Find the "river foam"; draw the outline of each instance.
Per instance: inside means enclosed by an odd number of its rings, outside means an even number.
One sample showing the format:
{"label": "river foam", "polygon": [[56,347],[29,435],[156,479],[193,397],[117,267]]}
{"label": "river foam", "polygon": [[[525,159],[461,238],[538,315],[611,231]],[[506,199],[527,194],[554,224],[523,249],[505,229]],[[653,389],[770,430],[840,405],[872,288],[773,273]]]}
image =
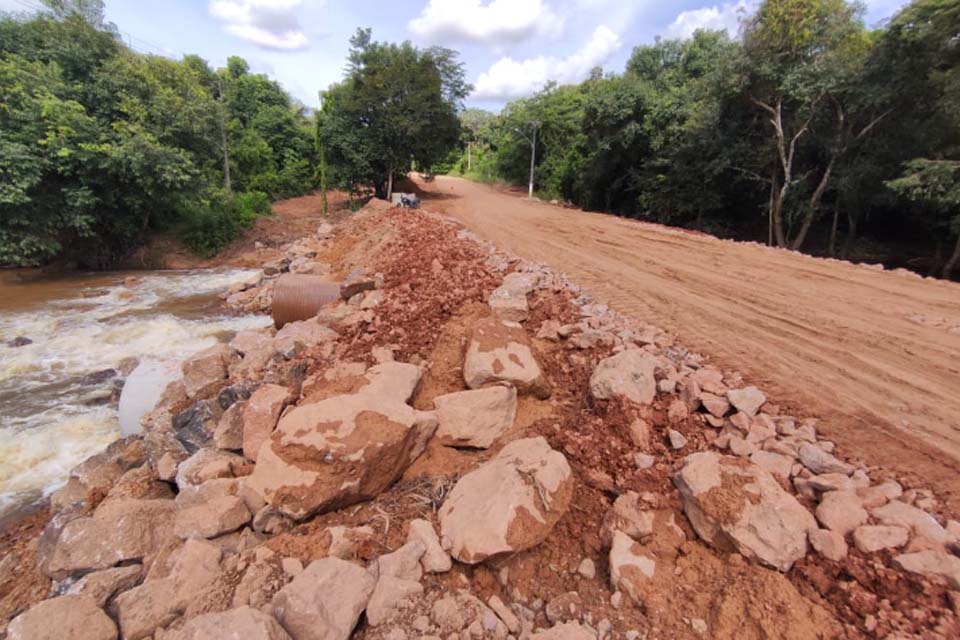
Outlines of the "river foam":
{"label": "river foam", "polygon": [[[210,346],[234,332],[269,325],[269,318],[262,316],[228,316],[219,309],[217,295],[235,283],[249,279],[251,271],[233,270],[161,273],[139,276],[126,287],[123,275],[97,276],[60,289],[50,299],[31,298],[23,308],[0,312],[0,414],[0,515],[43,498],[62,484],[73,466],[101,450],[120,435],[116,405],[96,405],[113,391],[114,380],[90,380],[90,374],[117,368],[123,360],[133,357],[181,358]],[[19,335],[31,339],[33,344],[10,348],[6,342]],[[4,288],[5,296],[17,295],[17,286],[31,287],[27,284]]]}

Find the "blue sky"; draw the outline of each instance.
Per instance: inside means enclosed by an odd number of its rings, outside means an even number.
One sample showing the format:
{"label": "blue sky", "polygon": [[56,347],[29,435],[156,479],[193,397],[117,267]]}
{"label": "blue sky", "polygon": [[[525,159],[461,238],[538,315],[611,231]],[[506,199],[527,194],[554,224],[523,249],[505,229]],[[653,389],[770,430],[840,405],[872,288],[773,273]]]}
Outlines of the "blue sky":
{"label": "blue sky", "polygon": [[[246,57],[253,70],[270,74],[306,105],[318,104],[317,92],[341,78],[350,36],[358,26],[372,27],[375,39],[450,46],[460,51],[475,89],[468,104],[498,110],[507,100],[533,93],[547,81],[578,82],[597,64],[609,71],[621,71],[634,45],[652,42],[656,36],[685,37],[699,27],[726,28],[735,34],[739,15],[755,6],[757,0],[678,0],[671,2],[648,0],[396,0],[389,2],[370,0],[106,0],[107,15],[134,49],[175,57],[195,52],[220,67],[230,54]],[[906,4],[906,0],[866,0],[868,25],[878,25]],[[23,10],[39,4],[37,0],[0,0],[0,10]]]}

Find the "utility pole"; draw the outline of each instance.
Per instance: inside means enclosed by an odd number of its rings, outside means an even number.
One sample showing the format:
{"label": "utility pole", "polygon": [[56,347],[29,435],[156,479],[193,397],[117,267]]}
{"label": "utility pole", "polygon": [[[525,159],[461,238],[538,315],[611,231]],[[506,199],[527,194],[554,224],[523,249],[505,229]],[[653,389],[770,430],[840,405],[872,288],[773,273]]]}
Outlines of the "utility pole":
{"label": "utility pole", "polygon": [[533,131],[531,147],[531,153],[530,172],[528,196],[532,199],[534,192],[534,177],[535,167],[536,151],[537,131],[538,123],[534,122],[533,125]]}
{"label": "utility pole", "polygon": [[531,146],[531,151],[530,170],[528,195],[532,200],[534,191],[534,178],[535,170],[536,150],[537,130],[540,125],[539,121],[531,121],[526,124],[531,124],[533,128],[532,139],[525,134],[521,129],[518,128],[514,130],[525,138]]}
{"label": "utility pole", "polygon": [[319,109],[315,114],[315,143],[318,151],[322,210],[322,214],[326,217],[329,211],[328,205],[327,188],[327,165],[324,145],[322,143],[320,133],[321,120],[324,103],[324,91],[319,91]]}
{"label": "utility pole", "polygon": [[221,138],[223,153],[224,187],[228,193],[232,193],[232,187],[229,164],[229,160],[227,140],[225,129],[225,121],[222,82],[218,75],[217,79],[219,110],[219,119]]}

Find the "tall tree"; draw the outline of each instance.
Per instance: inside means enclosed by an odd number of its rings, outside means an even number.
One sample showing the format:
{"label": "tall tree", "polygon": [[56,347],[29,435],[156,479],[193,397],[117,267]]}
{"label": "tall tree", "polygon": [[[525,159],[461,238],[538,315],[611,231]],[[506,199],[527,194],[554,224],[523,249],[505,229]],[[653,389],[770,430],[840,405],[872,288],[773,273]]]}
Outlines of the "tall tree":
{"label": "tall tree", "polygon": [[892,190],[914,202],[925,206],[923,223],[939,238],[953,239],[953,248],[943,265],[942,275],[948,279],[960,264],[960,3],[956,0],[916,0],[892,21],[884,42],[887,59],[893,60],[894,77],[910,90],[909,96],[922,120],[912,132],[926,141],[926,155],[908,161],[900,177],[887,183]]}
{"label": "tall tree", "polygon": [[[839,153],[849,144],[850,133],[843,101],[837,98],[857,65],[849,59],[859,56],[863,49],[865,34],[861,19],[862,7],[842,0],[765,0],[744,29],[744,58],[748,100],[763,112],[768,124],[776,160],[772,163],[769,213],[777,245],[799,248],[806,238]],[[837,137],[828,162],[804,172],[798,164],[802,156],[800,146],[809,139],[816,120],[831,103],[837,113]],[[786,207],[792,192],[810,173],[816,174],[816,184],[809,204],[801,214],[800,228],[791,241],[785,228]],[[854,135],[874,128],[868,124]]]}
{"label": "tall tree", "polygon": [[465,80],[464,68],[453,51],[437,47],[421,50],[406,42],[399,45],[373,41],[370,29],[359,29],[352,39],[346,78],[327,92],[323,108],[321,138],[330,160],[337,168],[341,184],[356,189],[365,184],[373,185],[378,196],[390,197],[394,175],[408,171],[413,164],[427,170],[446,156],[459,141],[460,125],[457,115],[470,89]]}

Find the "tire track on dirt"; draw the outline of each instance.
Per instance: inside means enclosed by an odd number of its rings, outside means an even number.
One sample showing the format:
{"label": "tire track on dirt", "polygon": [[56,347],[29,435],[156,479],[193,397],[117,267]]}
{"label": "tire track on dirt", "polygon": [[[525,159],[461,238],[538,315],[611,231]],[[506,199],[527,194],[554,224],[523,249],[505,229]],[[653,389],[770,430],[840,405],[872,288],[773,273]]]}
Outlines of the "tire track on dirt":
{"label": "tire track on dirt", "polygon": [[956,509],[960,503],[960,285],[916,278],[836,261],[822,260],[754,244],[721,241],[711,237],[599,214],[584,213],[530,201],[506,191],[451,178],[439,178],[432,185],[423,185],[427,207],[454,215],[482,237],[514,253],[564,272],[614,309],[670,330],[687,346],[712,356],[722,366],[739,370],[775,395],[780,403],[799,405],[822,418],[822,431],[856,458],[922,480],[942,492]]}

